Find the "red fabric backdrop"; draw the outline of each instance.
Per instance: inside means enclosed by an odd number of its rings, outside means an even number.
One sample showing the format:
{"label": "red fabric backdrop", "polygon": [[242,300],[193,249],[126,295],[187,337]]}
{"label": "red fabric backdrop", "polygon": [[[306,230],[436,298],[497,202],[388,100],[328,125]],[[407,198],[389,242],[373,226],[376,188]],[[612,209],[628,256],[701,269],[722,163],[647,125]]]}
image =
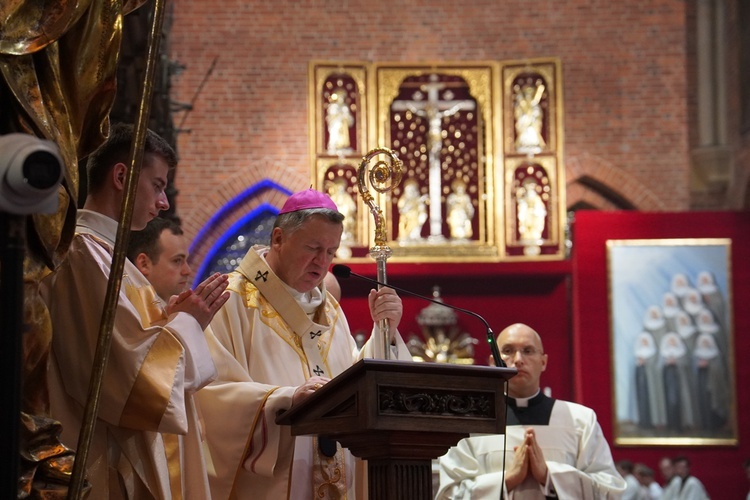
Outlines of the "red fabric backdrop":
{"label": "red fabric backdrop", "polygon": [[743,355],[750,347],[750,319],[746,305],[750,297],[750,213],[673,213],[601,212],[577,212],[574,226],[573,275],[573,319],[574,399],[596,410],[605,434],[611,442],[613,435],[612,385],[606,243],[610,239],[709,238],[732,238],[732,268],[735,376],[738,419],[739,447],[665,446],[612,447],[615,460],[624,459],[645,463],[656,470],[659,459],[664,456],[686,455],[691,461],[693,474],[704,482],[711,498],[744,498],[749,486],[742,464],[750,455],[750,421],[747,417],[750,405],[746,384],[750,379],[750,368]]}
{"label": "red fabric backdrop", "polygon": [[[391,284],[431,298],[433,285],[440,286],[443,302],[479,313],[496,333],[514,322],[527,323],[542,333],[545,349],[551,356],[542,384],[551,388],[553,396],[569,400],[572,396],[569,299],[570,293],[570,262],[546,262],[545,263],[479,264],[440,263],[430,264],[387,264],[387,279]],[[353,276],[341,281],[343,296],[341,303],[353,331],[363,330],[369,336],[372,325],[367,302],[363,299],[373,285]],[[462,330],[477,338],[475,364],[486,365],[491,354],[486,341],[486,330],[480,320],[458,312],[457,321]],[[404,306],[404,314],[399,330],[406,339],[411,333],[421,335],[421,330],[416,321],[416,315],[431,303],[401,294]],[[359,264],[350,266],[354,272],[375,278],[376,270],[373,264]]]}
{"label": "red fabric backdrop", "polygon": [[[388,281],[392,284],[430,297],[433,285],[440,286],[444,302],[476,312],[485,318],[496,333],[513,322],[525,322],[541,333],[549,360],[548,369],[542,377],[542,387],[550,387],[554,397],[576,401],[594,409],[610,444],[613,437],[612,389],[606,253],[605,242],[609,239],[681,238],[731,238],[736,392],[739,447],[611,446],[615,460],[627,458],[635,462],[642,462],[658,471],[657,462],[663,456],[686,455],[693,462],[693,473],[702,480],[713,498],[744,498],[749,484],[741,464],[750,456],[750,418],[745,417],[750,410],[750,400],[744,387],[750,379],[750,366],[741,354],[750,349],[750,318],[744,306],[750,299],[750,214],[730,213],[656,213],[583,211],[577,213],[573,228],[574,250],[570,261],[501,263],[493,264],[446,263],[415,264],[388,263]],[[372,285],[353,276],[341,281],[343,293],[342,306],[354,332],[364,330],[368,336],[372,325],[365,297]],[[486,364],[490,354],[483,325],[473,317],[459,314],[457,324],[477,338],[476,364]],[[400,330],[404,336],[421,333],[415,316],[430,303],[403,294],[404,314]],[[350,265],[354,272],[375,278],[376,268],[374,263]]]}

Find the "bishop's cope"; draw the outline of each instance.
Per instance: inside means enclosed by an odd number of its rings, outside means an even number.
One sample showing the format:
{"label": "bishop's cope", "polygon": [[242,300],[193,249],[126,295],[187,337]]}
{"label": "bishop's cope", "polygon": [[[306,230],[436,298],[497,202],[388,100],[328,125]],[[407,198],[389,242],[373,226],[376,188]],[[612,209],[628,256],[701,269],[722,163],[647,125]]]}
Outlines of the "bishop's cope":
{"label": "bishop's cope", "polygon": [[210,464],[210,484],[213,498],[339,498],[358,499],[368,490],[363,475],[367,465],[334,442],[322,443],[314,436],[292,437],[290,427],[275,424],[276,415],[303,401],[330,380],[364,357],[385,358],[378,325],[387,319],[391,338],[390,359],[411,360],[408,350],[397,329],[402,313],[401,300],[392,288],[369,291],[368,299],[373,327],[370,339],[361,350],[357,348],[346,318],[339,304],[327,290],[324,280],[341,240],[344,218],[330,197],[312,188],[291,196],[283,206],[274,225],[269,246],[257,245],[250,248],[236,270],[229,275],[229,299],[210,324],[210,345],[219,373],[217,379],[198,394]]}

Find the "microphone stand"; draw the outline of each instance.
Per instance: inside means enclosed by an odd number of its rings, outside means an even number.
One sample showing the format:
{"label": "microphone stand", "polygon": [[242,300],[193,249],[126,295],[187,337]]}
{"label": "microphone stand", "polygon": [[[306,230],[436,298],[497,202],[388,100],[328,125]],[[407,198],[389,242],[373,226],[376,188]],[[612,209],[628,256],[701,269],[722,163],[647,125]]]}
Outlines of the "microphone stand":
{"label": "microphone stand", "polygon": [[491,353],[496,366],[501,367],[507,367],[500,355],[495,336],[488,322],[481,316],[475,312],[445,303],[390,284],[386,283],[352,272],[349,267],[341,264],[335,264],[332,269],[332,273],[338,278],[346,278],[353,276],[377,285],[392,288],[398,292],[429,301],[470,315],[480,320],[484,325],[486,329],[487,341],[490,347]]}

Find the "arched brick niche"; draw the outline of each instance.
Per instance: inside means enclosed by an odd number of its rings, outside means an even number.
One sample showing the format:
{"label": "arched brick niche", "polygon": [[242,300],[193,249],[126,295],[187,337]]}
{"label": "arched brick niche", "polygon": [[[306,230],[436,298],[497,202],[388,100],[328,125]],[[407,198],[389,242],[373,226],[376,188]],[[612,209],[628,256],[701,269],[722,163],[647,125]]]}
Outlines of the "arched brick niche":
{"label": "arched brick niche", "polygon": [[247,223],[256,215],[260,216],[265,212],[277,213],[290,194],[309,186],[309,178],[298,173],[281,168],[249,169],[241,175],[226,181],[202,202],[193,204],[194,208],[182,218],[183,229],[191,242],[189,262],[196,276],[204,266],[204,260],[214,247],[242,225]]}
{"label": "arched brick niche", "polygon": [[589,154],[584,154],[566,158],[566,175],[567,179],[566,200],[568,209],[584,208],[603,210],[665,211],[669,209],[653,190],[638,178],[626,172],[607,161]]}
{"label": "arched brick niche", "polygon": [[[255,243],[267,244],[270,238],[270,231],[281,204],[290,195],[291,191],[269,180],[263,180],[251,186],[221,207],[201,229],[193,240],[190,249],[191,266],[194,272],[194,284],[200,283],[211,271],[228,272],[234,270],[247,249]],[[227,257],[232,259],[231,267],[218,268],[219,261]]]}

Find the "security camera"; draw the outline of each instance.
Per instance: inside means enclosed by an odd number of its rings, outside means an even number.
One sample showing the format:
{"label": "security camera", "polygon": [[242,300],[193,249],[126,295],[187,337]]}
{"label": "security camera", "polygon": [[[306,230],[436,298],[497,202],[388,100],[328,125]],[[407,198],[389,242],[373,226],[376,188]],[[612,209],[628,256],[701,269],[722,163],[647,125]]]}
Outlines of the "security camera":
{"label": "security camera", "polygon": [[0,210],[11,214],[24,215],[39,213],[55,213],[58,205],[58,188],[63,176],[64,164],[57,145],[53,142],[27,134],[13,133],[0,136]]}

